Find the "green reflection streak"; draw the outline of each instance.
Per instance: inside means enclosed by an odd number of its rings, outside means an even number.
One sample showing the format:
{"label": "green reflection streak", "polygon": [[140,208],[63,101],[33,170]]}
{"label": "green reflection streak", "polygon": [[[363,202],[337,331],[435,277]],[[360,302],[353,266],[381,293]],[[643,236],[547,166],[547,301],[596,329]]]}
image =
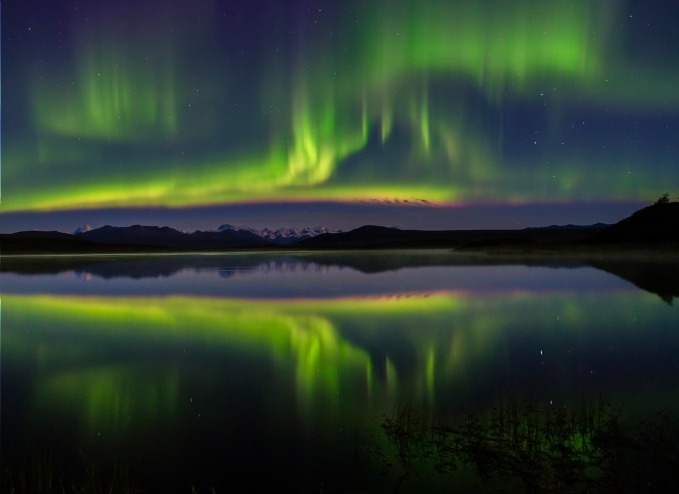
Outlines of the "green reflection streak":
{"label": "green reflection streak", "polygon": [[155,365],[134,364],[130,365],[109,365],[93,366],[83,369],[51,373],[46,372],[38,382],[35,389],[35,407],[39,414],[62,408],[67,408],[87,432],[98,435],[104,433],[107,442],[115,442],[123,439],[130,433],[151,425],[156,426],[161,422],[171,425],[175,423],[177,406],[180,402],[180,380],[176,369],[165,365],[162,371],[162,375],[154,374],[157,370]]}
{"label": "green reflection streak", "polygon": [[[34,401],[42,414],[61,407],[71,408],[90,433],[102,432],[116,436],[132,433],[143,421],[173,422],[179,414],[187,393],[180,353],[182,348],[193,347],[225,357],[232,352],[249,358],[255,367],[273,366],[275,381],[263,384],[261,393],[273,397],[282,392],[294,396],[301,419],[316,422],[335,417],[346,407],[364,417],[387,409],[400,399],[432,407],[451,393],[463,396],[476,393],[478,384],[497,377],[497,362],[506,362],[506,339],[520,334],[533,320],[541,331],[553,331],[575,348],[589,345],[601,338],[640,337],[619,332],[633,319],[656,328],[672,309],[660,305],[655,296],[623,293],[605,297],[568,297],[546,294],[507,293],[483,297],[461,294],[334,300],[259,301],[171,296],[154,298],[3,295],[3,364],[36,366],[28,371],[36,376]],[[536,349],[535,358],[549,358],[553,369],[572,365],[568,354],[539,356]],[[569,381],[555,380],[554,396],[577,392]]]}
{"label": "green reflection streak", "polygon": [[[121,428],[150,416],[173,417],[179,404],[178,393],[181,384],[176,368],[163,363],[166,359],[161,357],[160,364],[148,363],[151,369],[160,365],[161,371],[140,373],[145,377],[137,382],[134,377],[146,365],[119,363],[119,357],[107,353],[108,346],[97,342],[109,340],[109,345],[137,348],[170,347],[170,352],[175,353],[178,345],[197,344],[226,349],[234,345],[239,351],[265,361],[272,359],[281,375],[291,377],[300,409],[309,413],[324,408],[333,414],[340,397],[354,393],[364,394],[372,375],[370,359],[364,351],[339,338],[336,330],[329,320],[306,312],[287,311],[277,306],[229,300],[196,299],[177,297],[146,299],[33,296],[27,297],[7,296],[14,315],[21,324],[58,341],[53,345],[42,340],[33,348],[28,345],[9,345],[20,353],[35,354],[40,379],[36,391],[36,401],[47,410],[56,401],[71,401],[78,404],[92,432],[114,424]],[[106,430],[116,434],[121,431]]]}

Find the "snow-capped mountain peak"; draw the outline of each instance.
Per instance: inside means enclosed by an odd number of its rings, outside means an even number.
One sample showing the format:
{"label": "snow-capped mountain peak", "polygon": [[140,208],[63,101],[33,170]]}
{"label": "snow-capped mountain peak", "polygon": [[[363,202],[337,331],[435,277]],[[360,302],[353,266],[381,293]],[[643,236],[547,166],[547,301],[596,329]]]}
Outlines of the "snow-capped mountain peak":
{"label": "snow-capped mountain peak", "polygon": [[218,232],[229,231],[247,231],[259,235],[259,230],[250,227],[246,225],[241,225],[221,224],[217,229]]}
{"label": "snow-capped mountain peak", "polygon": [[78,234],[80,234],[93,230],[93,227],[88,224],[86,224],[82,226],[77,228],[73,233],[77,235]]}
{"label": "snow-capped mountain peak", "polygon": [[282,244],[288,244],[292,243],[326,233],[334,233],[334,231],[322,226],[298,228],[284,228],[272,229],[268,228],[258,229],[253,228],[246,225],[233,225],[224,223],[217,228],[217,232],[232,231],[246,231],[257,235],[272,242]]}

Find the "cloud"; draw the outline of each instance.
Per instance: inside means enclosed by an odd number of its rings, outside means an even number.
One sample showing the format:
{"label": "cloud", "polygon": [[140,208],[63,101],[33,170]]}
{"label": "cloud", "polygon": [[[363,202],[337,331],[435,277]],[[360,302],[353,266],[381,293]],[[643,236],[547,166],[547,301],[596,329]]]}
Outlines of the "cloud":
{"label": "cloud", "polygon": [[421,198],[411,199],[392,198],[382,199],[374,198],[376,199],[369,199],[358,201],[359,203],[373,206],[408,207],[433,207],[441,205],[436,202]]}

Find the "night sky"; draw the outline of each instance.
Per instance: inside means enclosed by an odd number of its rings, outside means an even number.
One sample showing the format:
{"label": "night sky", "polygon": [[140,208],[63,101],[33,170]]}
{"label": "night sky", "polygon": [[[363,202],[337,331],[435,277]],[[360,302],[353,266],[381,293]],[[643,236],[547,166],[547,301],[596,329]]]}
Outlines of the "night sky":
{"label": "night sky", "polygon": [[82,224],[158,224],[189,230],[241,223],[262,227],[322,225],[346,229],[370,223],[411,228],[511,228],[558,223],[614,222],[668,191],[674,200],[679,194],[679,3],[675,0],[414,0],[308,1],[141,0],[91,1],[2,1],[2,195],[0,232],[35,228],[71,231]]}

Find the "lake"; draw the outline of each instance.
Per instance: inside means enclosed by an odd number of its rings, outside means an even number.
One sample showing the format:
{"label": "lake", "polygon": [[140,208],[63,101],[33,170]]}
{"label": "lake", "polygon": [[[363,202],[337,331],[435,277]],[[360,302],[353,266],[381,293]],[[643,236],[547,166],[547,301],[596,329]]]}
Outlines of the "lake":
{"label": "lake", "polygon": [[2,258],[0,279],[2,487],[22,492],[103,491],[128,492],[246,492],[258,490],[304,492],[431,492],[571,490],[663,492],[674,485],[677,466],[677,419],[679,415],[679,309],[672,304],[676,291],[676,264],[657,261],[597,263],[582,260],[494,258],[438,251],[390,252],[362,253],[290,253]]}

